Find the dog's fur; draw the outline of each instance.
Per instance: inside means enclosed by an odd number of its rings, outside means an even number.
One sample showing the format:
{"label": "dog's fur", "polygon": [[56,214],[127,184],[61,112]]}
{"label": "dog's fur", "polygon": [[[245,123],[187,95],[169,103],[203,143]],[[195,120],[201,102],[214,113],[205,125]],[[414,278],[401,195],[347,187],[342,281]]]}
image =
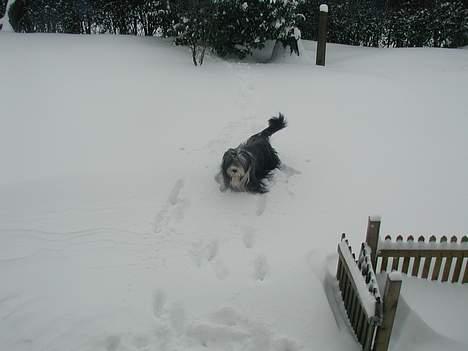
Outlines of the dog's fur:
{"label": "dog's fur", "polygon": [[221,184],[220,190],[224,191],[228,189],[235,191],[257,193],[263,193],[267,192],[265,181],[271,176],[271,172],[280,166],[280,160],[275,149],[271,145],[269,139],[274,133],[286,127],[286,122],[284,116],[280,113],[278,117],[274,117],[269,120],[269,126],[265,129],[249,138],[246,142],[241,144],[236,148],[231,148],[224,153],[221,166],[221,170],[216,178]]}

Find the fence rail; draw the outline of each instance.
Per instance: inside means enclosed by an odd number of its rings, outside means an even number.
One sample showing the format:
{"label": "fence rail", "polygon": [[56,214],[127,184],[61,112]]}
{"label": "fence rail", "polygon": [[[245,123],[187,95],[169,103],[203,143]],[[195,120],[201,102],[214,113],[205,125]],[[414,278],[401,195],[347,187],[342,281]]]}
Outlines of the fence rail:
{"label": "fence rail", "polygon": [[[439,243],[433,234],[427,241],[424,236],[420,236],[416,242],[413,235],[408,236],[406,242],[400,234],[393,242],[391,236],[387,235],[383,241],[379,239],[379,235],[378,230],[368,230],[367,242],[375,252],[374,263],[375,272],[385,272],[398,271],[416,277],[444,282],[461,283],[463,284],[468,283],[468,236],[463,236],[460,241],[456,236],[452,236],[449,241],[447,236],[441,236]],[[372,224],[373,220],[369,218],[369,224],[368,228],[372,225],[380,228],[380,221],[378,225]]]}

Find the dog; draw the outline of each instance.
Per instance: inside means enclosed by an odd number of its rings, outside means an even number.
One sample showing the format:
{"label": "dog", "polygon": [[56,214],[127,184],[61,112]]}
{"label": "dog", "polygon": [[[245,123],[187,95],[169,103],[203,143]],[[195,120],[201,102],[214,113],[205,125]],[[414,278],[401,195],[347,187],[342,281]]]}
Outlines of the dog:
{"label": "dog", "polygon": [[281,162],[276,151],[270,144],[270,136],[287,126],[284,115],[280,113],[278,117],[272,117],[268,122],[268,127],[260,132],[250,137],[246,142],[241,144],[236,148],[231,148],[226,151],[223,156],[220,171],[215,179],[220,183],[220,190],[224,192],[228,189],[237,192],[264,193],[268,191],[266,186],[265,181],[271,177],[273,170],[280,167]]}

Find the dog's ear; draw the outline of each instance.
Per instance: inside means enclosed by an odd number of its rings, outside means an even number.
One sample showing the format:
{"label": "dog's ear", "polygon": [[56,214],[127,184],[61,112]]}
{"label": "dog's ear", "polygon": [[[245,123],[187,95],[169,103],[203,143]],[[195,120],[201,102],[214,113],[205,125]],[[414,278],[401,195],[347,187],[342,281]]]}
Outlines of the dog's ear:
{"label": "dog's ear", "polygon": [[225,169],[233,159],[236,153],[235,149],[231,149],[233,148],[229,149],[224,153],[222,160],[222,168]]}

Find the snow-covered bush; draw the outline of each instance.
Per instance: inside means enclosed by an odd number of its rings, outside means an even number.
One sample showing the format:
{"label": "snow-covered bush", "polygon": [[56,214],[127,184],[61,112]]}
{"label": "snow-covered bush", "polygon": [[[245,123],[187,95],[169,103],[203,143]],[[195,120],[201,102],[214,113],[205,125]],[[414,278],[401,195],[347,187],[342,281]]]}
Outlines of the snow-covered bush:
{"label": "snow-covered bush", "polygon": [[424,46],[445,47],[459,47],[467,44],[464,34],[468,29],[468,11],[460,0],[451,2],[436,0],[432,7],[424,8],[418,7],[410,2],[406,2],[397,9],[389,9],[385,14],[385,40],[386,46],[403,47],[420,47]]}
{"label": "snow-covered bush", "polygon": [[[370,0],[365,0],[357,2],[349,0],[329,0],[329,27],[328,38],[332,42],[355,45],[379,47],[383,46],[394,47],[420,47],[424,46],[447,47],[458,47],[468,44],[465,34],[468,30],[468,13],[466,5],[460,0],[449,1],[445,0],[434,0],[430,3],[421,4],[413,1],[408,1],[400,3],[388,3],[388,7],[382,7],[383,3]],[[316,32],[310,33],[306,28],[302,31],[305,38],[316,39]],[[304,0],[309,3],[317,0]]]}
{"label": "snow-covered bush", "polygon": [[268,0],[219,0],[215,1],[206,1],[196,6],[186,8],[178,11],[178,20],[173,27],[176,33],[176,44],[190,46],[193,58],[198,57],[198,64],[202,63],[204,54],[207,48],[212,49],[218,56],[236,56],[242,58],[251,53],[255,49],[263,48],[267,40],[280,40],[288,44],[291,37],[300,37],[300,32],[296,27],[296,22],[302,18],[296,14],[297,1],[293,0],[272,1]]}
{"label": "snow-covered bush", "polygon": [[457,47],[467,45],[468,41],[465,35],[468,31],[468,8],[465,8],[461,1],[450,2],[444,1],[438,1],[436,6],[435,6],[432,18],[432,24],[430,28],[433,34],[434,46],[447,47]]}
{"label": "snow-covered bush", "polygon": [[207,6],[199,8],[193,8],[184,12],[178,19],[173,28],[176,35],[175,41],[176,45],[182,45],[187,46],[191,49],[192,55],[192,60],[195,66],[203,64],[206,50],[210,46],[213,34],[213,21],[212,23],[213,9],[211,6]]}
{"label": "snow-covered bush", "polygon": [[214,30],[211,42],[211,46],[219,56],[234,55],[242,58],[249,54],[253,49],[262,48],[267,40],[273,38],[273,23],[275,19],[272,7],[273,4],[268,1],[252,0],[253,1],[235,0],[222,0],[216,2],[212,18]]}
{"label": "snow-covered bush", "polygon": [[6,10],[7,0],[0,0],[0,17],[1,19],[4,15]]}

